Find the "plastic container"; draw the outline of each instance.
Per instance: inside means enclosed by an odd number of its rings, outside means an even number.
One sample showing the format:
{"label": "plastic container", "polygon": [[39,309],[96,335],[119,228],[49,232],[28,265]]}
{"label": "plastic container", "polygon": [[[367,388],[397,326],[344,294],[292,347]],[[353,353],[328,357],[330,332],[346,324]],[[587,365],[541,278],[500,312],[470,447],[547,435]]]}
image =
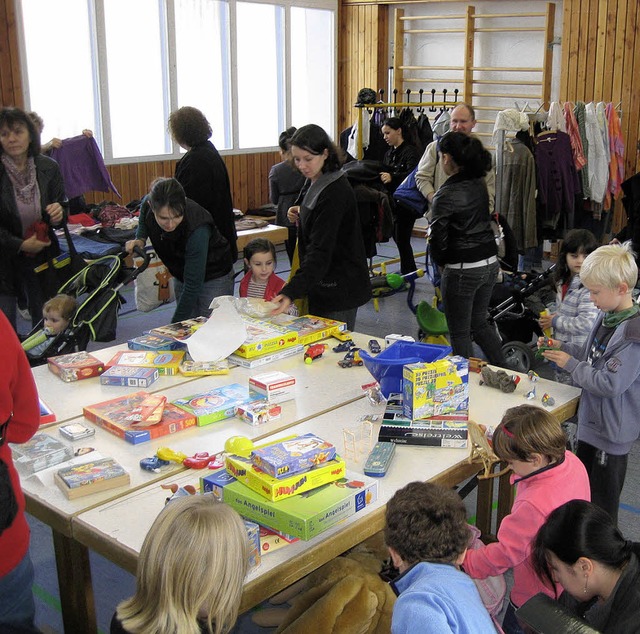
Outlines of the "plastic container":
{"label": "plastic container", "polygon": [[449,346],[398,341],[377,355],[373,357],[364,350],[360,349],[360,354],[365,366],[378,382],[385,397],[388,397],[390,393],[402,393],[403,366],[409,364],[423,362],[431,362],[441,359],[450,354],[453,349]]}

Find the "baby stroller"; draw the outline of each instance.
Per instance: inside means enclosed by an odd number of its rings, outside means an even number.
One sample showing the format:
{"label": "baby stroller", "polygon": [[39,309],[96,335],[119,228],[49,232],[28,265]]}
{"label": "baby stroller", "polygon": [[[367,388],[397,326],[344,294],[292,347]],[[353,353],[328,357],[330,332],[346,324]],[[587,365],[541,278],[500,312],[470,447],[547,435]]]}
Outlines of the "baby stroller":
{"label": "baby stroller", "polygon": [[555,293],[551,287],[548,279],[556,265],[552,266],[540,274],[526,273],[503,273],[503,281],[495,286],[490,305],[489,318],[496,327],[503,342],[502,350],[509,368],[525,373],[530,370],[535,360],[535,340],[543,334],[538,323],[539,313],[546,308],[546,304],[555,300]]}
{"label": "baby stroller", "polygon": [[[146,269],[149,263],[149,255],[143,249],[136,248],[134,253],[144,261],[139,267],[128,268],[124,265],[125,253],[104,256],[90,262],[78,273],[71,278],[58,290],[58,294],[67,294],[77,299],[77,308],[66,329],[62,332],[52,337],[48,345],[35,357],[28,356],[31,366],[41,365],[50,357],[86,350],[89,341],[109,342],[115,339],[118,314],[118,310],[124,301],[119,291]],[[35,341],[38,335],[44,335],[44,319],[28,334],[27,340]]]}

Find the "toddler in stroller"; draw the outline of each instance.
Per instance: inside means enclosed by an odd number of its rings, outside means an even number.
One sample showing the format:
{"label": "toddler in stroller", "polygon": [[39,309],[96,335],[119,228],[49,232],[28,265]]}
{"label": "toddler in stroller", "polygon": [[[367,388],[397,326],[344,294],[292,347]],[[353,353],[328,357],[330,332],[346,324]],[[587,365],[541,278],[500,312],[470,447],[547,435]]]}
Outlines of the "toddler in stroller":
{"label": "toddler in stroller", "polygon": [[44,327],[39,329],[21,344],[31,362],[47,357],[47,353],[58,336],[63,334],[68,328],[77,306],[75,298],[65,294],[59,294],[45,302],[43,309],[43,319]]}

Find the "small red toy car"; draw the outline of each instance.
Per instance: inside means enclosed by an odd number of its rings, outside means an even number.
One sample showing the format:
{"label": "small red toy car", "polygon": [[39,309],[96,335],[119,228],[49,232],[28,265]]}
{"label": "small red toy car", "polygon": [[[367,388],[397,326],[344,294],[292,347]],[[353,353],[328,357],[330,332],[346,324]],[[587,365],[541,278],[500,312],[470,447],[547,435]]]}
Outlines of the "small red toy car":
{"label": "small red toy car", "polygon": [[306,350],[304,354],[304,362],[307,364],[311,364],[313,360],[321,357],[326,349],[326,344],[314,344],[309,346]]}

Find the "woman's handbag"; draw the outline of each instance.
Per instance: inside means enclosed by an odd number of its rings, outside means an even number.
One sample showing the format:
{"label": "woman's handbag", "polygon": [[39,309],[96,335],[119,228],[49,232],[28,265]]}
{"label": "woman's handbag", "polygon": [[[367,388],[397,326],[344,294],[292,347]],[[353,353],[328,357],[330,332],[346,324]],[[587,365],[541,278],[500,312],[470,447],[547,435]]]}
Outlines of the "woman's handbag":
{"label": "woman's handbag", "polygon": [[[18,512],[18,504],[12,484],[8,467],[6,463],[0,459],[0,535],[11,526]],[[0,426],[0,447],[4,444],[7,426],[11,419],[11,417]]]}
{"label": "woman's handbag", "polygon": [[43,251],[44,259],[40,258],[41,263],[34,268],[41,289],[43,302],[56,295],[61,287],[86,266],[84,259],[78,254],[72,241],[66,221],[62,226],[67,246],[67,252],[62,252],[52,228],[48,232],[52,244]]}

